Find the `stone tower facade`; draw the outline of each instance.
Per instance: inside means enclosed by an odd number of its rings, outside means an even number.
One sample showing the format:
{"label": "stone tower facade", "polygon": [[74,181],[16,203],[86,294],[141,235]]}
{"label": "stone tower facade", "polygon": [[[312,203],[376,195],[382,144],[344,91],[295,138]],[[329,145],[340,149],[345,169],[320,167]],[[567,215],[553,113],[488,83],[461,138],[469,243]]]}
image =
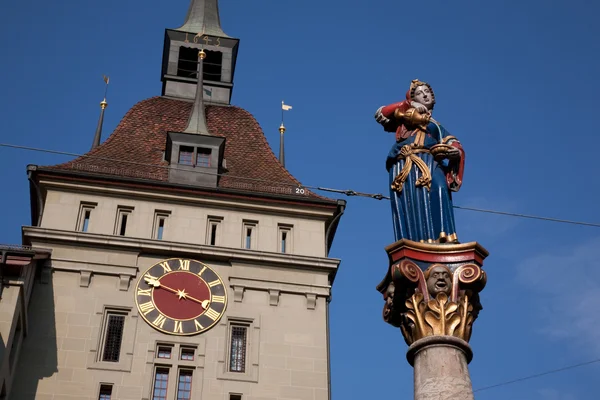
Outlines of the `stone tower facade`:
{"label": "stone tower facade", "polygon": [[[23,246],[2,248],[3,291],[0,306],[0,333],[2,337],[0,397],[13,400],[86,399],[180,399],[225,400],[280,399],[329,400],[329,299],[339,260],[327,257],[346,203],[319,196],[305,189],[276,159],[254,117],[243,109],[230,104],[238,42],[221,30],[217,0],[193,0],[182,28],[166,31],[162,95],[141,101],[131,108],[110,137],[83,157],[55,166],[28,166],[31,195],[32,225],[23,227]],[[205,53],[198,60],[189,58],[199,52]]]}

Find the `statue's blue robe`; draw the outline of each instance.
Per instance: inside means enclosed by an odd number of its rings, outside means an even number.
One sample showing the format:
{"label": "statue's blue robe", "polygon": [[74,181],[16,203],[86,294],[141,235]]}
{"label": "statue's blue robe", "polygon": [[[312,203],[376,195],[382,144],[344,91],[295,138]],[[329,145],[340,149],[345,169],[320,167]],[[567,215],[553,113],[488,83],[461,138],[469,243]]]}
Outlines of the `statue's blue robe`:
{"label": "statue's blue robe", "polygon": [[[448,187],[446,179],[447,167],[446,160],[440,164],[435,161],[432,155],[428,153],[417,153],[416,156],[423,160],[430,170],[432,179],[430,189],[415,186],[416,181],[421,175],[419,168],[413,163],[410,173],[400,193],[392,189],[390,190],[395,240],[406,239],[414,241],[435,242],[439,240],[440,236],[456,234],[451,192]],[[388,155],[386,165],[389,172],[390,186],[405,164],[405,159],[397,159],[401,149],[405,145],[410,145],[418,136],[414,133],[407,138],[395,143]],[[429,149],[435,144],[439,144],[440,132],[435,124],[429,123],[422,148]],[[449,136],[448,132],[440,125],[442,139]]]}

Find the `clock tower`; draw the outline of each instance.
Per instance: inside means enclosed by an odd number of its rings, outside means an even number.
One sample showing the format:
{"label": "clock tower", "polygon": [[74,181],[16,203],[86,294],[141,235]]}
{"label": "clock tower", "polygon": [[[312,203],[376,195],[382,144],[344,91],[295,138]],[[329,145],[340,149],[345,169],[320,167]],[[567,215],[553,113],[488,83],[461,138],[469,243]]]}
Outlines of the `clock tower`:
{"label": "clock tower", "polygon": [[23,246],[12,250],[13,262],[29,263],[23,279],[20,307],[15,306],[7,346],[16,340],[9,367],[1,369],[1,395],[9,399],[176,399],[219,400],[284,399],[329,400],[329,300],[339,261],[328,256],[346,202],[323,197],[303,188],[275,157],[257,121],[247,110],[230,104],[239,40],[228,36],[221,27],[217,0],[192,0],[182,26],[165,31],[161,95],[140,101],[128,111],[110,137],[83,156],[57,166],[29,166],[32,224],[23,228]]}

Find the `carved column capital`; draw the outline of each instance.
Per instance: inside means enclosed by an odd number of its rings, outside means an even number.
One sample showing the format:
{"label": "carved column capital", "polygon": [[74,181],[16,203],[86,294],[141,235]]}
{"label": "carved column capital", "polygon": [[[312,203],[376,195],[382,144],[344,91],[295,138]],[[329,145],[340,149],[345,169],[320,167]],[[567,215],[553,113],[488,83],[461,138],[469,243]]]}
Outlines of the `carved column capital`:
{"label": "carved column capital", "polygon": [[[480,246],[475,243],[464,245],[426,245],[413,242],[403,241],[402,245],[393,248],[393,252],[404,252],[398,258],[398,254],[390,254],[391,265],[385,279],[379,284],[378,289],[383,295],[385,302],[383,313],[384,320],[392,325],[400,328],[408,346],[424,338],[436,336],[449,336],[458,338],[466,342],[470,340],[473,323],[482,307],[479,300],[479,292],[485,287],[487,276],[480,263],[483,259],[477,257],[474,250],[482,250]],[[411,247],[409,252],[405,251]]]}

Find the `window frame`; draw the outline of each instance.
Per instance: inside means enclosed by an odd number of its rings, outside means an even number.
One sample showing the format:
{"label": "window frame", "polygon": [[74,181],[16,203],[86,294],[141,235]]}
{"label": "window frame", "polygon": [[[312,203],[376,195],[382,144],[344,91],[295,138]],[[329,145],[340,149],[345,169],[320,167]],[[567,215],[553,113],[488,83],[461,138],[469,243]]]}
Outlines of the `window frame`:
{"label": "window frame", "polygon": [[[182,361],[187,361],[192,362],[190,361],[195,361],[195,357],[196,349],[191,347],[183,346],[181,346],[180,349],[179,360]],[[191,359],[183,358],[184,357],[183,353],[185,352],[191,352]]]}
{"label": "window frame", "polygon": [[[123,341],[125,334],[125,325],[127,321],[127,314],[119,310],[107,310],[104,316],[102,326],[102,330],[101,343],[99,348],[98,357],[98,361],[104,363],[111,363],[118,364],[122,359],[123,345]],[[123,325],[119,342],[118,360],[106,360],[105,357],[106,346],[107,342],[109,325],[111,316],[118,316],[123,318]]]}
{"label": "window frame", "polygon": [[[259,313],[250,312],[243,316],[228,316],[222,319],[220,323],[226,333],[226,337],[218,356],[217,379],[258,383],[259,363],[260,358],[259,349],[261,326],[261,318]],[[245,372],[230,372],[229,369],[231,346],[231,326],[247,325],[245,365]]]}
{"label": "window frame", "polygon": [[[177,159],[177,163],[178,165],[187,166],[195,166],[196,147],[192,146],[182,145],[180,145],[178,150]],[[182,152],[186,153],[190,153],[189,151],[185,151],[182,149],[190,150],[191,148],[191,152],[190,156],[189,163],[184,163],[183,164],[181,154],[182,156]]]}
{"label": "window frame", "polygon": [[[96,327],[93,332],[92,339],[86,347],[89,353],[86,365],[88,369],[115,371],[127,372],[131,372],[132,368],[135,343],[135,334],[138,322],[137,313],[132,307],[127,306],[104,304],[97,304],[92,325]],[[106,325],[106,318],[109,313],[121,313],[126,316],[121,345],[120,357],[119,362],[107,362],[101,361],[104,348],[104,344]]]}
{"label": "window frame", "polygon": [[[159,240],[164,240],[165,233],[168,221],[172,211],[160,210],[155,210],[154,217],[152,232],[152,239]],[[162,232],[159,236],[160,230],[160,221],[163,221]]]}
{"label": "window frame", "polygon": [[189,383],[189,397],[183,400],[191,399],[193,392],[193,386],[194,370],[190,368],[186,368],[184,367],[182,368],[178,368],[177,377],[176,383],[177,383],[176,389],[175,392],[175,398],[176,400],[180,400],[179,397],[180,393],[181,377],[183,372],[188,373],[189,373],[190,378]]}
{"label": "window frame", "polygon": [[[242,249],[254,250],[258,248],[258,221],[250,220],[243,220],[242,227],[242,241],[241,245]],[[250,245],[248,248],[248,238],[247,231],[250,230],[251,232],[249,239],[250,239]]]}
{"label": "window frame", "polygon": [[[213,149],[206,147],[201,147],[199,146],[194,148],[194,160],[195,162],[194,166],[198,167],[207,168],[211,168],[212,164],[212,151]],[[206,157],[202,157],[207,160],[208,165],[200,165],[198,161],[198,158],[200,154],[206,155]],[[199,150],[203,150],[202,152]]]}
{"label": "window frame", "polygon": [[[93,210],[97,207],[98,203],[82,201],[80,204],[78,215],[76,223],[76,231],[85,233],[90,231],[91,215]],[[87,212],[89,212],[89,216],[87,220],[87,229],[84,230],[85,224],[85,216]]]}
{"label": "window frame", "polygon": [[[240,374],[245,374],[247,369],[248,351],[248,343],[249,329],[250,327],[248,323],[235,322],[230,324],[228,332],[229,332],[229,341],[227,361],[227,371],[231,373]],[[243,329],[244,334],[243,343],[243,348],[242,365],[240,370],[232,369],[232,364],[234,364],[233,356],[234,338],[234,329]]]}
{"label": "window frame", "polygon": [[[152,387],[150,395],[152,400],[155,400],[155,393],[156,387],[157,377],[159,370],[166,371],[166,387],[164,388],[165,392],[165,396],[160,398],[159,400],[165,400],[169,399],[169,384],[171,368],[167,366],[163,365],[155,365],[152,380]],[[161,389],[163,388],[158,388]]]}
{"label": "window frame", "polygon": [[[293,254],[293,225],[287,224],[278,224],[278,252],[282,254]],[[285,248],[284,250],[283,237],[284,233],[286,235],[285,244]]]}
{"label": "window frame", "polygon": [[[114,235],[119,236],[123,236],[123,237],[127,236],[127,226],[131,224],[131,216],[134,210],[134,207],[128,206],[118,206],[117,209],[115,224],[114,231]],[[123,218],[125,218],[125,226],[123,229]]]}
{"label": "window frame", "polygon": [[[112,398],[112,394],[114,386],[114,384],[110,383],[101,382],[99,385],[98,394],[98,400],[111,400]],[[108,393],[109,398],[103,397],[101,396],[106,395],[106,394],[102,391],[108,388],[110,391],[110,393]]]}
{"label": "window frame", "polygon": [[[173,351],[174,349],[172,345],[158,344],[156,348],[156,358],[160,360],[168,360],[172,359]],[[161,352],[161,349],[165,349],[168,350],[168,357],[162,357],[160,356]]]}
{"label": "window frame", "polygon": [[[207,221],[206,237],[205,244],[212,246],[219,246],[221,242],[220,227],[224,219],[223,217],[213,216],[208,216]],[[213,226],[215,226],[215,239],[213,244],[212,236]]]}

